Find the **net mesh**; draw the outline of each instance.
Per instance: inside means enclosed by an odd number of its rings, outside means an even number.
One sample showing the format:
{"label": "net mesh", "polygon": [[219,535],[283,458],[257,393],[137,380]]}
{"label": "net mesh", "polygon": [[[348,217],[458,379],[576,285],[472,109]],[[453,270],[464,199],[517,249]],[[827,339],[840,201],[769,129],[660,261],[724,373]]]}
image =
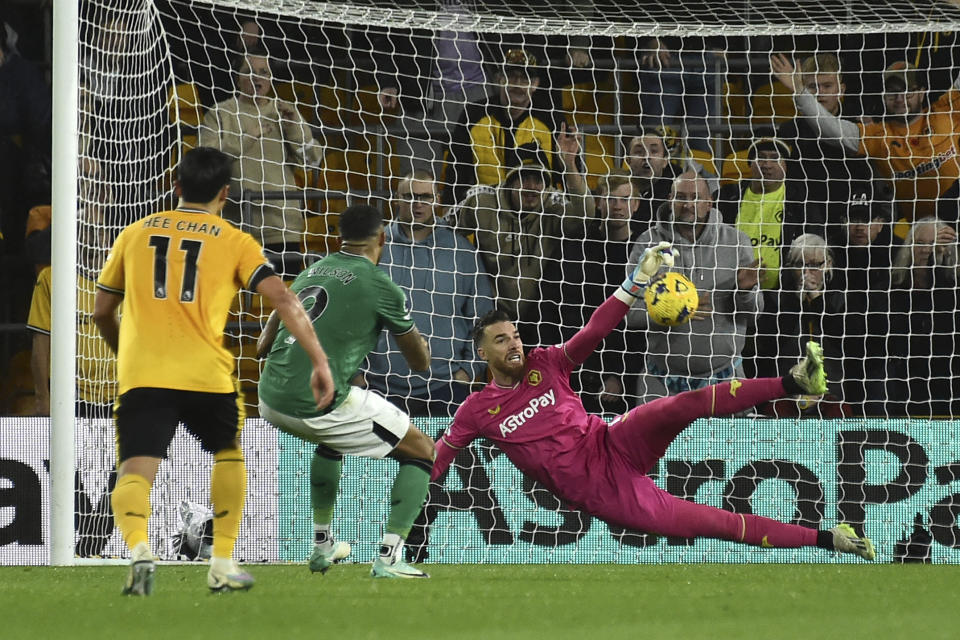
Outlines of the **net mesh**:
{"label": "net mesh", "polygon": [[[680,438],[657,470],[658,484],[686,498],[818,526],[845,520],[866,528],[888,560],[933,531],[936,561],[953,560],[953,423],[929,420],[957,414],[956,283],[957,162],[954,36],[960,9],[951,2],[552,2],[548,6],[519,2],[165,2],[81,3],[81,266],[95,274],[112,237],[123,225],[173,203],[170,171],[183,151],[199,144],[219,147],[236,157],[234,189],[224,215],[261,240],[278,270],[291,277],[307,262],[338,248],[338,216],[349,203],[371,201],[395,221],[382,265],[408,294],[417,325],[432,341],[436,365],[428,376],[412,374],[386,336],[362,372],[367,384],[404,403],[431,437],[445,429],[469,381],[486,381],[467,333],[475,317],[496,305],[515,315],[527,346],[567,340],[620,281],[641,249],[710,197],[712,224],[728,230],[682,249],[676,268],[697,284],[708,319],[668,330],[649,323],[642,302],[573,377],[588,410],[613,416],[644,400],[734,375],[784,375],[809,337],[824,342],[831,385],[827,400],[791,399],[758,409],[766,418],[699,422]],[[494,447],[480,442],[456,460],[445,488],[433,487],[428,508],[436,517],[427,552],[437,561],[790,561],[826,558],[811,552],[761,552],[724,543],[673,541],[613,529],[562,507],[555,497],[525,480]],[[306,497],[309,448],[254,419],[244,440],[260,455],[252,473],[241,556],[259,560],[301,560],[308,550],[310,514]],[[384,520],[393,470],[378,462],[355,462],[344,468],[338,536],[359,546],[358,560],[368,560]],[[203,500],[210,460],[178,449],[155,490],[159,514],[150,535],[161,552],[177,530],[180,503]],[[248,410],[254,416],[260,364],[252,355],[269,307],[256,294],[238,295],[225,340],[235,355]],[[810,100],[795,99],[790,72],[771,70],[770,54],[782,54]],[[416,218],[431,213],[444,223],[424,246]],[[80,549],[80,555],[123,554],[116,532],[103,547]],[[673,178],[699,175],[687,204]],[[757,277],[760,296],[736,293]],[[914,221],[936,214],[950,229]],[[759,258],[762,272],[743,269]]]}

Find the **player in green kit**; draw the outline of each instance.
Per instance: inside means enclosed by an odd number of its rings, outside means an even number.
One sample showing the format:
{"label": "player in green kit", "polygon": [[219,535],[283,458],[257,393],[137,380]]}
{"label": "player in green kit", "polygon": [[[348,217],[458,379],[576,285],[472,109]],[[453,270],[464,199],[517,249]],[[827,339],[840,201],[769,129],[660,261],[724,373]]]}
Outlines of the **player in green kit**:
{"label": "player in green kit", "polygon": [[318,412],[309,384],[311,366],[302,349],[292,348],[296,340],[272,313],[258,342],[258,354],[268,356],[259,384],[259,414],[285,432],[318,445],[311,462],[310,486],[316,544],[308,561],[311,571],[322,573],[350,554],[350,544],[332,539],[331,524],[341,472],[342,454],[397,459],[400,465],[391,492],[391,510],[371,575],[375,577],[424,578],[429,575],[403,561],[403,543],[425,499],[435,453],[433,441],[411,424],[409,416],[377,394],[350,384],[361,363],[376,345],[383,328],[389,330],[412,370],[426,371],[431,363],[429,349],[408,313],[405,293],[377,266],[386,237],[380,212],[369,205],[347,207],[340,219],[342,251],[328,256],[302,271],[291,286],[303,304],[326,351],[335,387],[334,403]]}

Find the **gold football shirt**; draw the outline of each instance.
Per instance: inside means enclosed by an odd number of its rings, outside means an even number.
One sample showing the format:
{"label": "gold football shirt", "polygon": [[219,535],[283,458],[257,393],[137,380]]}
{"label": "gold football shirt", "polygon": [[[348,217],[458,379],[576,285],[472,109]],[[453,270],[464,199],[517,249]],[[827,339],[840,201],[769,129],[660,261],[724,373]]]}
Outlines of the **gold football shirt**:
{"label": "gold football shirt", "polygon": [[120,328],[118,360],[118,392],[122,394],[133,388],[150,387],[218,393],[235,391],[233,357],[223,345],[223,332],[232,302],[240,288],[254,289],[261,280],[274,273],[257,241],[218,216],[199,210],[180,209],[153,214],[126,227],[117,238],[98,281],[98,288],[124,296]]}

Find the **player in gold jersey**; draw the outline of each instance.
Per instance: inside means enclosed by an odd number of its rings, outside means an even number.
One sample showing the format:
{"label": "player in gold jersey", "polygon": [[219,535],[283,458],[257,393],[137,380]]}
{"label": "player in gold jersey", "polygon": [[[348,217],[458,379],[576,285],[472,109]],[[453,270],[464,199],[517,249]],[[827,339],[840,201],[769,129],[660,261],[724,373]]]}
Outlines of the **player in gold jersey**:
{"label": "player in gold jersey", "polygon": [[[223,345],[223,332],[232,301],[240,288],[256,291],[270,300],[313,364],[310,383],[318,409],[332,402],[334,388],[326,356],[297,297],[277,277],[256,240],[219,217],[228,195],[232,159],[218,150],[200,147],[185,153],[177,169],[176,190],[180,200],[176,209],[153,214],[126,227],[117,237],[98,280],[93,318],[105,340],[117,352],[118,398],[115,408],[119,472],[112,498],[115,520],[133,556],[124,594],[150,595],[156,561],[148,545],[149,494],[158,468],[180,422],[215,457],[210,479],[214,518],[213,554],[207,581],[211,591],[250,589],[254,579],[231,559],[243,510],[246,472],[238,435],[244,420],[243,404],[238,396],[232,356]],[[123,301],[122,319],[115,313]]]}

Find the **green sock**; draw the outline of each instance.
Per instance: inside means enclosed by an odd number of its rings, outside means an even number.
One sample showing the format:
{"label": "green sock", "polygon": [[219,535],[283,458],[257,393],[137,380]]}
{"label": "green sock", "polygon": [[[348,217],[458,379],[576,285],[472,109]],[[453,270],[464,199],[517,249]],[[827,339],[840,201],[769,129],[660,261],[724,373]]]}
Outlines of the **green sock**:
{"label": "green sock", "polygon": [[311,503],[314,523],[329,525],[332,521],[333,513],[336,501],[342,466],[342,455],[321,446],[316,451],[311,461],[310,490]]}
{"label": "green sock", "polygon": [[428,491],[431,463],[421,460],[405,460],[401,463],[391,491],[391,510],[385,532],[396,534],[405,539],[409,532],[424,503]]}

